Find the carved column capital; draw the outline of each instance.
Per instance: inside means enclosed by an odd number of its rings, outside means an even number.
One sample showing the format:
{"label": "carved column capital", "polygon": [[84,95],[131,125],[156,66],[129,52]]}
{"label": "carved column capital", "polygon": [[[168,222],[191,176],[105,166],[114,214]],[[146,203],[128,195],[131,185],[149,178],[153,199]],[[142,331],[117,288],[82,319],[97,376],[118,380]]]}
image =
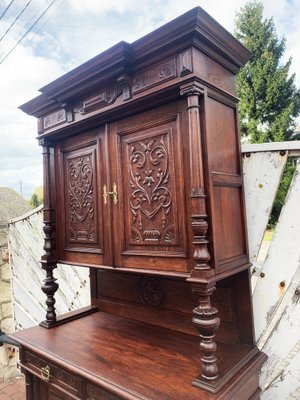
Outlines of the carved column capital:
{"label": "carved column capital", "polygon": [[187,97],[192,96],[200,96],[204,94],[204,87],[200,84],[197,82],[191,82],[180,86],[180,95],[183,96]]}

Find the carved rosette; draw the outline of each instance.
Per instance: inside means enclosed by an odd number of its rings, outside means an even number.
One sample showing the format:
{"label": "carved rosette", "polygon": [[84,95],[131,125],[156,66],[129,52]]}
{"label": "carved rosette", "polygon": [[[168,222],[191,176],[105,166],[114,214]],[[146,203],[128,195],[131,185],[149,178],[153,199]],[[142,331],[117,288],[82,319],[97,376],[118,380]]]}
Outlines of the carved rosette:
{"label": "carved rosette", "polygon": [[69,242],[85,242],[94,243],[96,242],[95,237],[96,228],[94,198],[93,175],[92,154],[88,154],[76,157],[67,159],[67,165],[68,197],[67,212],[68,214]]}
{"label": "carved rosette", "polygon": [[165,297],[165,291],[162,280],[158,278],[154,277],[145,277],[141,279],[140,288],[140,296],[143,303],[146,304],[153,306],[157,306],[161,305]]}
{"label": "carved rosette", "polygon": [[169,154],[165,141],[164,134],[153,138],[132,143],[128,148],[129,153],[130,185],[130,204],[131,218],[130,227],[132,244],[149,244],[153,243],[166,244],[174,244],[176,239],[172,210],[172,191],[170,186],[169,167]]}

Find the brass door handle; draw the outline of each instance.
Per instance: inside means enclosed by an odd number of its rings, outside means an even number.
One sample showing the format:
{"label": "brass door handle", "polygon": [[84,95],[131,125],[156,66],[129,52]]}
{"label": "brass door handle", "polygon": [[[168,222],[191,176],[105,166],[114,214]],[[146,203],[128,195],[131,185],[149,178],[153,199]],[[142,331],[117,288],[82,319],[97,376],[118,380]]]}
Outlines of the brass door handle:
{"label": "brass door handle", "polygon": [[111,195],[113,196],[113,201],[116,206],[118,202],[118,195],[117,186],[115,182],[113,185],[113,191],[111,192],[107,191],[107,186],[105,185],[103,185],[103,196],[104,204],[107,205],[108,201],[108,196]]}
{"label": "brass door handle", "polygon": [[41,368],[41,376],[44,381],[49,382],[50,380],[50,368],[47,364],[46,366]]}

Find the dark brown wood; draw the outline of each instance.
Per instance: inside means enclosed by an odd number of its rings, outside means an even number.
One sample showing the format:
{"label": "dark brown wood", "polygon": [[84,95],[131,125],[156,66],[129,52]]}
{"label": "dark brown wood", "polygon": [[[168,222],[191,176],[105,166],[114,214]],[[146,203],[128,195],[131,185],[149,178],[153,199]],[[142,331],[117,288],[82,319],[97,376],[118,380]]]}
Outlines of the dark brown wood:
{"label": "dark brown wood", "polygon": [[53,150],[47,142],[43,142],[43,160],[44,182],[44,204],[43,215],[44,213],[43,229],[45,237],[44,242],[44,250],[45,252],[41,260],[42,267],[46,272],[46,277],[43,282],[42,291],[47,295],[46,303],[47,307],[46,312],[46,318],[43,322],[44,326],[49,328],[56,322],[55,301],[54,295],[58,288],[58,285],[52,271],[56,268],[56,258],[54,237],[55,233],[54,211],[53,196],[53,170],[51,162],[53,158]]}
{"label": "dark brown wood", "polygon": [[[192,400],[202,398],[209,400],[230,398],[227,393],[234,387],[234,391],[242,390],[252,395],[258,387],[252,383],[252,376],[257,380],[256,369],[262,359],[258,350],[248,345],[238,345],[234,346],[222,344],[218,345],[218,357],[220,361],[220,375],[224,377],[231,371],[223,390],[219,395],[207,392],[202,389],[192,386],[191,382],[198,369],[198,358],[197,354],[198,342],[197,337],[112,315],[100,312],[45,331],[41,327],[37,327],[17,333],[13,336],[27,349],[28,356],[23,357],[22,367],[42,377],[41,368],[49,365],[51,377],[48,384],[56,385],[57,379],[62,380],[69,388],[69,393],[78,393],[86,382],[97,386],[121,399],[138,399],[145,398],[154,400],[159,399],[174,400],[187,399]],[[232,378],[242,364],[241,380],[249,379],[249,384]],[[80,337],[73,334],[80,331]],[[144,378],[147,370],[147,379]]]}
{"label": "dark brown wood", "polygon": [[[14,336],[21,344],[21,363],[33,383],[33,400],[99,399],[161,399],[250,400],[259,397],[258,372],[265,358],[255,345],[253,323],[240,149],[235,75],[251,54],[203,10],[198,7],[131,44],[122,42],[41,89],[41,95],[21,107],[25,112],[38,117],[38,134],[44,145],[44,221],[45,243],[42,265],[46,272],[43,290],[47,296],[47,317],[41,325],[50,329],[35,328]],[[55,291],[59,288],[52,272],[59,263],[90,267],[91,307],[58,317],[55,312]]]}

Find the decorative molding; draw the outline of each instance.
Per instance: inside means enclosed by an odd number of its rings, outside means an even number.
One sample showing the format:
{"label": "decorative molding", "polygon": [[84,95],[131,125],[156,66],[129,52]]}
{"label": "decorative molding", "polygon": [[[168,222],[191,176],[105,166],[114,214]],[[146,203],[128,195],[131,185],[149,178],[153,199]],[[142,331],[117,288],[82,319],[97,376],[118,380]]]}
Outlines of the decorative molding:
{"label": "decorative molding", "polygon": [[154,86],[160,83],[176,77],[176,64],[175,59],[170,59],[159,64],[144,71],[139,73],[134,77],[132,85],[132,93],[135,94]]}
{"label": "decorative molding", "polygon": [[108,87],[101,91],[99,94],[88,99],[83,101],[82,105],[77,108],[76,111],[79,111],[80,114],[84,114],[92,112],[98,110],[114,103],[119,95],[122,93],[121,87],[116,85],[114,86]]}
{"label": "decorative molding", "polygon": [[191,49],[189,49],[184,52],[179,54],[179,72],[180,76],[184,76],[193,72],[192,55]]}
{"label": "decorative molding", "polygon": [[117,81],[120,85],[122,90],[123,99],[124,101],[128,100],[132,97],[131,90],[129,83],[129,79],[127,75],[121,75],[117,80]]}
{"label": "decorative molding", "polygon": [[149,305],[158,307],[157,306],[161,305],[165,298],[165,289],[162,280],[156,277],[144,277],[141,279],[140,286],[140,296],[143,303]]}
{"label": "decorative molding", "polygon": [[67,122],[67,114],[65,109],[64,108],[55,112],[44,117],[43,118],[43,129],[46,130],[61,124]]}

